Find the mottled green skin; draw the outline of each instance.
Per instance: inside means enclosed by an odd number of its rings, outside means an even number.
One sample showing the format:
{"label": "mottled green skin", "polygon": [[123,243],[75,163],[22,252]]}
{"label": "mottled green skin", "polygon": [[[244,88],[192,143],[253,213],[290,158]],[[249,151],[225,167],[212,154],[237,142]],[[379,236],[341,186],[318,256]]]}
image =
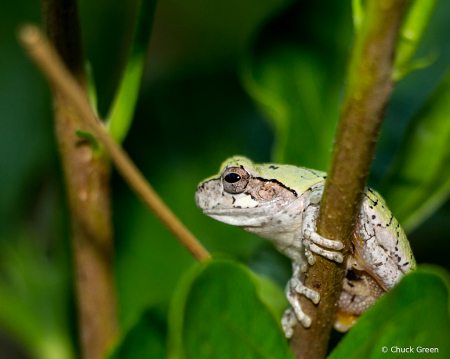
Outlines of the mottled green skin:
{"label": "mottled green skin", "polygon": [[404,231],[397,220],[387,206],[381,195],[377,192],[369,188],[366,188],[364,205],[370,209],[374,210],[379,218],[382,226],[389,229],[393,237],[396,237],[398,241],[397,246],[406,257],[409,258],[409,263],[408,267],[410,271],[416,268],[416,262],[414,257],[408,240]]}

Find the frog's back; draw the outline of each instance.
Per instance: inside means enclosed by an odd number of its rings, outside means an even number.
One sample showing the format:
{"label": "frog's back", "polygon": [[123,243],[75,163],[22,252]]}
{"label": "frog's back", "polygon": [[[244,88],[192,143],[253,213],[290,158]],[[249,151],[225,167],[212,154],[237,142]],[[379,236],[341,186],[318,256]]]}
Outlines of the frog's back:
{"label": "frog's back", "polygon": [[[389,248],[392,253],[397,253],[402,256],[402,262],[406,261],[404,271],[408,272],[416,267],[416,263],[408,240],[400,224],[388,208],[384,200],[378,192],[366,187],[364,195],[364,203],[365,211],[369,213],[373,225],[377,234],[377,237],[381,244]],[[385,233],[390,233],[389,237],[388,235],[381,235]]]}
{"label": "frog's back", "polygon": [[275,179],[296,192],[299,197],[303,193],[304,193],[313,186],[321,182],[324,182],[327,176],[325,172],[310,169],[291,165],[280,165],[268,163],[266,164],[262,164],[258,166],[258,171],[261,175],[262,178],[269,179]]}

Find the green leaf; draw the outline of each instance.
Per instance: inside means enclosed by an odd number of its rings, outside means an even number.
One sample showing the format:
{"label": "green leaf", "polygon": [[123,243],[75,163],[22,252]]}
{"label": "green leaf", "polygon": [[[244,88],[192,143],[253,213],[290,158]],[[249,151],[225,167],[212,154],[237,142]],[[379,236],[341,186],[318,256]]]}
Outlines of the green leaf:
{"label": "green leaf", "polygon": [[2,243],[0,253],[1,274],[0,281],[0,323],[5,330],[25,347],[28,352],[38,359],[71,359],[75,358],[73,343],[71,337],[69,322],[69,274],[63,263],[50,258],[39,241],[35,238],[23,234],[11,244]]}
{"label": "green leaf", "polygon": [[183,279],[174,296],[169,315],[171,353],[169,358],[193,358],[197,359],[208,358],[238,358],[242,359],[251,358],[294,358],[283,335],[280,325],[258,296],[254,281],[248,270],[243,266],[230,261],[220,260],[195,265]]}
{"label": "green leaf", "polygon": [[85,68],[86,73],[87,77],[88,91],[88,95],[92,109],[93,109],[96,116],[98,117],[98,101],[97,90],[95,82],[95,80],[93,72],[93,68],[90,62],[87,62]]}
{"label": "green leaf", "polygon": [[[350,41],[351,25],[349,4],[338,2],[327,3],[328,10],[324,12],[321,4],[312,3],[306,6],[296,3],[265,26],[243,63],[241,76],[245,89],[260,107],[268,119],[275,133],[275,144],[272,157],[275,162],[294,164],[326,171],[331,155],[332,142],[339,113],[339,106],[347,54]],[[333,34],[325,30],[333,27]]]}
{"label": "green leaf", "polygon": [[[364,314],[327,359],[349,359],[356,358],[381,359],[402,357],[409,358],[422,358],[426,355],[435,358],[450,358],[450,304],[449,300],[450,280],[449,273],[439,267],[425,266],[420,266],[416,271],[404,277],[397,287],[383,296],[377,303]],[[415,353],[401,354],[394,354],[391,350],[396,351],[395,347],[404,348],[412,347]],[[418,347],[429,348],[438,348],[439,354],[417,353]],[[382,351],[386,346],[387,354]]]}
{"label": "green leaf", "polygon": [[262,275],[257,274],[252,272],[248,272],[253,276],[259,296],[268,308],[273,314],[275,318],[281,318],[284,312],[288,307],[289,305],[283,290],[270,279]]}
{"label": "green leaf", "polygon": [[393,75],[394,80],[398,81],[412,71],[419,68],[422,68],[432,63],[433,56],[426,60],[422,60],[419,62],[411,62],[414,55],[426,29],[438,1],[439,0],[416,0],[411,4],[401,27],[400,33],[395,52],[396,53],[395,57]]}
{"label": "green leaf", "polygon": [[284,47],[269,55],[257,65],[249,66],[244,71],[244,83],[248,92],[256,101],[266,115],[275,133],[275,142],[273,154],[273,160],[278,163],[291,163],[319,169],[326,169],[330,154],[330,148],[337,119],[338,107],[338,91],[329,94],[327,106],[323,106],[326,84],[324,70],[320,65],[314,55],[294,47]]}
{"label": "green leaf", "polygon": [[141,0],[135,34],[131,51],[122,79],[112,104],[109,115],[107,117],[107,125],[112,136],[117,142],[121,143],[127,135],[132,122],[138,97],[141,82],[145,67],[147,48],[150,38],[156,5],[156,0]]}
{"label": "green leaf", "polygon": [[449,164],[450,152],[450,121],[448,120],[450,112],[450,71],[436,90],[410,123],[400,148],[399,153],[390,172],[382,184],[380,190],[395,215],[406,231],[410,231],[416,227],[434,212],[448,197],[450,193],[450,168]]}
{"label": "green leaf", "polygon": [[106,356],[107,359],[163,359],[166,357],[165,334],[165,329],[159,318],[154,314],[153,310],[149,310],[144,313],[140,319],[126,334],[119,344],[114,349],[110,355]]}
{"label": "green leaf", "polygon": [[94,155],[98,155],[100,153],[100,149],[101,147],[97,139],[91,132],[82,130],[78,128],[76,130],[77,137],[78,136],[84,139],[89,142],[92,147]]}
{"label": "green leaf", "polygon": [[363,7],[362,2],[361,0],[352,0],[352,14],[354,27],[357,32],[361,26],[362,23],[364,18],[364,11]]}

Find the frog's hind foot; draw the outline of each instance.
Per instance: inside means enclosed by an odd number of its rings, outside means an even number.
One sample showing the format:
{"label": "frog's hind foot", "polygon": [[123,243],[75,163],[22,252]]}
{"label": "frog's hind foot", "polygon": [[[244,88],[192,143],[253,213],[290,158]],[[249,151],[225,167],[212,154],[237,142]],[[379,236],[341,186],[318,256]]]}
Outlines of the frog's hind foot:
{"label": "frog's hind foot", "polygon": [[301,269],[300,265],[297,263],[293,263],[293,275],[286,287],[286,296],[292,307],[285,311],[282,320],[282,326],[286,337],[289,338],[293,335],[293,329],[298,319],[298,321],[307,329],[311,324],[311,318],[304,313],[301,308],[299,295],[303,295],[309,299],[315,304],[319,304],[320,298],[319,293],[306,287],[302,282]]}

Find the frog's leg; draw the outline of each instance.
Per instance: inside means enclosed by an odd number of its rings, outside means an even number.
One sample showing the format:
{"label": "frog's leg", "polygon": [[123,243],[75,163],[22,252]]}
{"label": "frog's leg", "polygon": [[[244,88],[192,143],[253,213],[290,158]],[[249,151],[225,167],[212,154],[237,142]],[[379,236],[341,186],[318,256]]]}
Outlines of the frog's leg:
{"label": "frog's leg", "polygon": [[[310,252],[312,252],[339,263],[343,263],[343,255],[338,251],[344,248],[341,241],[330,240],[323,237],[316,233],[316,222],[319,211],[319,204],[317,203],[310,202],[305,210],[302,227],[303,231],[303,243],[305,246],[305,254],[310,265],[315,264],[315,256]],[[312,195],[317,197],[318,189]],[[327,250],[327,249],[334,249],[334,251]],[[320,248],[325,246],[326,249]]]}
{"label": "frog's leg", "polygon": [[297,322],[297,318],[295,313],[293,307],[288,307],[290,308],[286,309],[281,320],[282,328],[286,338],[291,338],[294,332],[294,328]]}
{"label": "frog's leg", "polygon": [[303,295],[309,299],[315,304],[318,304],[320,300],[320,296],[318,292],[315,291],[304,286],[300,276],[300,272],[301,266],[297,263],[293,262],[293,273],[292,277],[289,282],[290,287],[297,293]]}
{"label": "frog's leg", "polygon": [[385,293],[385,291],[380,285],[369,273],[352,268],[351,264],[354,260],[352,254],[350,254],[347,261],[347,271],[346,276],[343,281],[342,289],[338,303],[338,307],[336,311],[334,326],[336,330],[343,332],[347,331],[357,320],[359,316],[363,313],[378,300],[379,297]]}
{"label": "frog's leg", "polygon": [[320,297],[319,293],[304,286],[301,271],[303,266],[293,261],[293,275],[286,287],[286,296],[292,307],[285,311],[282,320],[282,326],[286,337],[289,338],[293,335],[293,329],[298,319],[305,328],[308,328],[311,324],[311,319],[302,311],[299,298],[299,295],[303,295],[308,298],[314,303],[316,304],[320,301]]}
{"label": "frog's leg", "polygon": [[[291,305],[296,317],[305,328],[308,328],[311,324],[311,320],[309,316],[308,316],[302,311],[298,295],[298,293],[294,291],[289,282],[286,288],[286,296],[288,300]],[[293,332],[293,328],[296,322],[288,318],[291,312],[288,310],[286,310],[282,320],[283,329],[285,333],[286,337],[290,338]],[[292,325],[287,326],[290,322]],[[289,329],[292,329],[292,333],[291,332]]]}
{"label": "frog's leg", "polygon": [[[339,250],[343,248],[343,244],[338,241],[333,241],[322,237],[316,233],[316,222],[323,188],[319,187],[312,190],[309,196],[309,200],[303,215],[301,238],[301,242],[304,246],[303,250],[309,264],[312,265],[315,263],[315,257],[313,253],[317,254],[340,263],[343,261],[343,257]],[[297,263],[293,261],[293,275],[286,288],[286,296],[293,309],[285,312],[282,322],[283,327],[286,337],[292,336],[294,323],[292,325],[292,312],[294,312],[298,320],[306,328],[311,325],[311,319],[302,311],[299,299],[299,295],[303,295],[311,300],[314,304],[318,304],[320,300],[320,296],[318,292],[308,288],[303,283],[303,276],[299,273],[307,270],[305,263]],[[323,250],[320,246],[327,248]]]}
{"label": "frog's leg", "polygon": [[403,275],[403,271],[402,261],[405,261],[405,256],[399,247],[397,247],[395,235],[383,227],[375,226],[371,223],[372,215],[377,220],[378,213],[362,210],[355,231],[356,235],[352,242],[355,260],[352,266],[359,270],[364,270],[370,274],[385,290],[388,290],[397,284]]}

